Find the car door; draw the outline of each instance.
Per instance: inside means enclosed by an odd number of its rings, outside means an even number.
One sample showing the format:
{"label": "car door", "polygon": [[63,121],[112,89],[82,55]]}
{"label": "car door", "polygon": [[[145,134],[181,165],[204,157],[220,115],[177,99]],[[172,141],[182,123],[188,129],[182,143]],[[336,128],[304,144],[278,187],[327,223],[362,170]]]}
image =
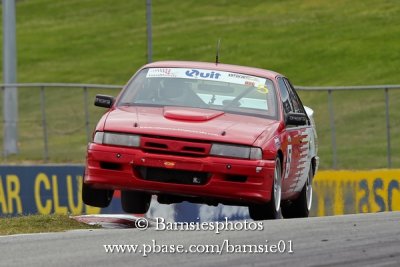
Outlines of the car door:
{"label": "car door", "polygon": [[[283,181],[282,186],[282,191],[288,193],[301,190],[302,186],[306,180],[310,164],[309,165],[310,160],[308,156],[309,152],[309,131],[310,125],[301,126],[285,125],[285,132],[283,136],[282,148],[285,156],[284,160],[282,177]],[[297,94],[287,78],[281,77],[278,81],[284,112],[284,116],[291,112],[298,113],[305,113],[304,108]]]}

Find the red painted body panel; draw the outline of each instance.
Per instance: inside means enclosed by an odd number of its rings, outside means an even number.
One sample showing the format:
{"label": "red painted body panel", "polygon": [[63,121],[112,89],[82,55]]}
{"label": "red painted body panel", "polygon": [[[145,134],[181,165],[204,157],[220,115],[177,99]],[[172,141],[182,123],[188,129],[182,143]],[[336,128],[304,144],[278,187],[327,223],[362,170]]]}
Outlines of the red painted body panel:
{"label": "red painted body panel", "polygon": [[[181,138],[195,139],[252,145],[261,133],[270,131],[269,125],[273,124],[274,121],[266,119],[255,117],[232,114],[223,114],[203,121],[170,119],[165,117],[165,108],[161,107],[124,107],[113,110],[108,116],[107,123],[104,129],[105,131],[124,132],[153,135],[173,136]],[[185,112],[188,108],[174,107],[175,111]],[[222,135],[223,131],[226,134]]]}

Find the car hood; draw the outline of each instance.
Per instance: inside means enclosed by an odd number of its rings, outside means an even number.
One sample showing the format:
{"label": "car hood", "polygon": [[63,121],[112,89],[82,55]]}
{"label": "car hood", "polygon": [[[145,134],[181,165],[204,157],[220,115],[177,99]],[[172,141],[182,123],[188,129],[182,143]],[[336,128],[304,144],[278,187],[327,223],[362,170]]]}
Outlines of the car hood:
{"label": "car hood", "polygon": [[271,129],[276,129],[270,125],[279,123],[277,121],[256,117],[227,113],[217,110],[177,107],[165,106],[167,107],[121,107],[110,111],[104,124],[104,131],[124,132],[171,137],[177,137],[189,139],[204,140],[252,145],[255,141],[262,133],[266,134]]}

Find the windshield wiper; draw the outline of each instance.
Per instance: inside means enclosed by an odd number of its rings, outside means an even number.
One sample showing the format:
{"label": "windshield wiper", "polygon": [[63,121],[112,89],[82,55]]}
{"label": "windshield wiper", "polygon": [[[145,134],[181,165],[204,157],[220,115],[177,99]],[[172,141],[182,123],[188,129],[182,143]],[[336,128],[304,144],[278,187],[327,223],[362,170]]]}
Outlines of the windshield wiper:
{"label": "windshield wiper", "polygon": [[128,102],[122,102],[124,103],[119,103],[118,106],[134,106],[135,104],[136,103]]}

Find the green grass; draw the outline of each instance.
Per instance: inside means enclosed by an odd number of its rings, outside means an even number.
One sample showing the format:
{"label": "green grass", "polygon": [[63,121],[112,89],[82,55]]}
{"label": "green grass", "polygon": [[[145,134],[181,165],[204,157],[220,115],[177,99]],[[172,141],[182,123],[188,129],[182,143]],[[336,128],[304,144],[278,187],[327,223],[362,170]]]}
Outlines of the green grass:
{"label": "green grass", "polygon": [[[153,60],[177,59],[182,60],[211,61],[215,60],[215,48],[217,40],[221,38],[220,60],[225,63],[254,66],[278,71],[288,76],[293,84],[312,86],[399,84],[400,54],[398,47],[400,40],[400,6],[396,0],[334,1],[301,0],[267,1],[214,0],[196,1],[159,0],[153,2]],[[38,0],[22,0],[17,2],[18,82],[68,82],[114,84],[124,84],[137,69],[146,62],[146,34],[145,1],[70,0],[66,1]],[[360,169],[386,167],[386,137],[384,121],[384,92],[361,91],[357,92],[334,93],[334,103],[338,150],[338,167]],[[66,89],[61,92],[46,89],[46,108],[49,121],[50,162],[83,162],[86,145],[86,133],[84,127],[82,91]],[[40,107],[40,97],[37,90],[19,89],[20,137],[20,155],[5,158],[1,162],[40,161],[43,157],[43,148]],[[320,144],[321,169],[330,168],[332,163],[331,135],[326,93],[300,92],[303,102],[315,110]],[[400,104],[399,92],[391,92],[392,153],[393,167],[400,167],[400,118],[397,108]],[[90,125],[92,129],[103,111],[90,106]],[[97,92],[91,91],[91,98]]]}
{"label": "green grass", "polygon": [[35,215],[12,217],[0,217],[0,235],[26,234],[29,233],[54,232],[58,232],[70,230],[81,229],[95,229],[100,227],[82,223],[70,218],[66,215],[60,215],[54,214],[52,215]]}

